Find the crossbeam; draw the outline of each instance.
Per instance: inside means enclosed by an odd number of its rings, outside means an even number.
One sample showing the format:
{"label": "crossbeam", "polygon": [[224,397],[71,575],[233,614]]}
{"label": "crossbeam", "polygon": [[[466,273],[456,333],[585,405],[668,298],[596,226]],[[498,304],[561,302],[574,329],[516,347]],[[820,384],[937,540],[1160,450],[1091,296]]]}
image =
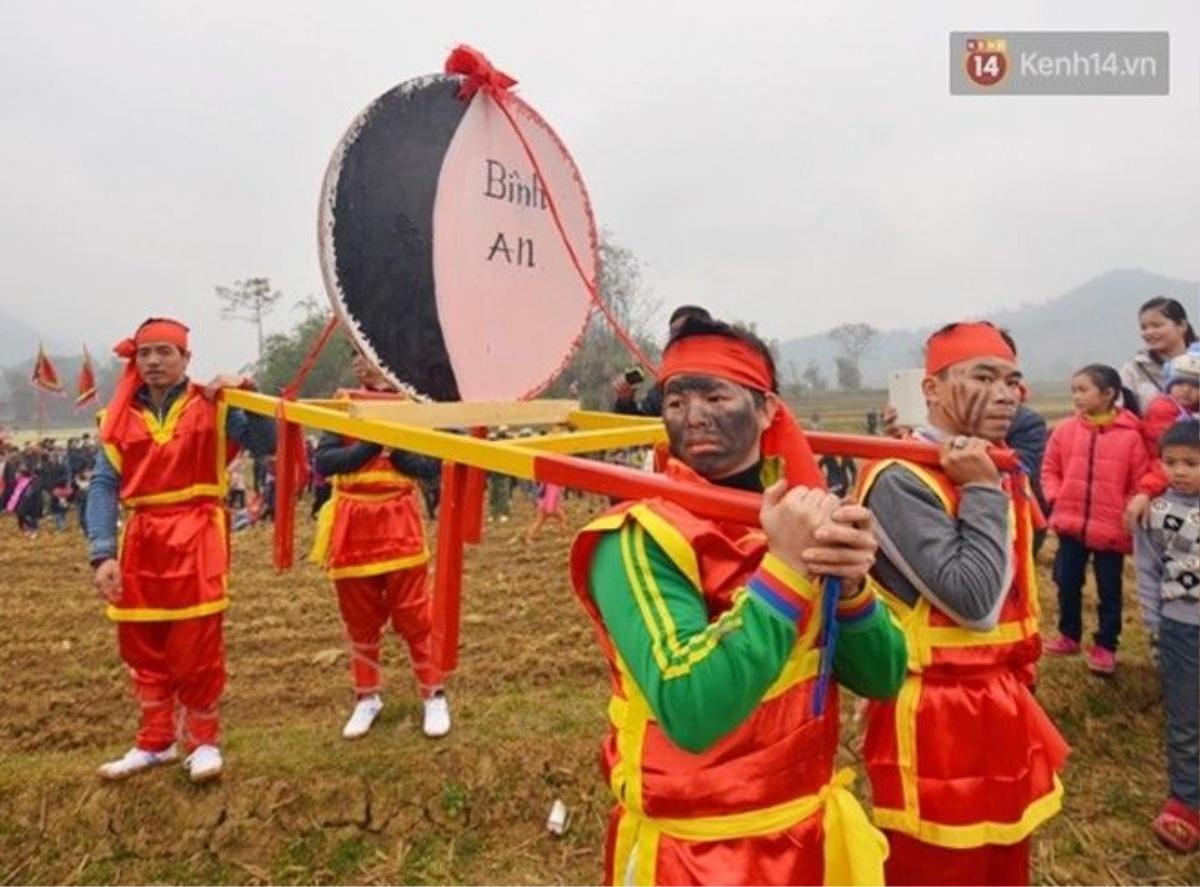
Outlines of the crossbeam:
{"label": "crossbeam", "polygon": [[[575,456],[571,453],[647,444],[666,439],[662,423],[652,419],[613,418],[617,428],[603,428],[604,414],[581,415],[583,425],[591,425],[591,430],[574,432],[579,444],[570,444],[569,435],[548,435],[538,438],[493,441],[380,419],[356,417],[347,412],[304,401],[289,401],[254,392],[230,389],[223,392],[230,406],[308,426],[451,462],[525,479],[556,483],[621,499],[659,497],[679,503],[699,516],[734,521],[756,527],[760,495],[713,486],[677,483],[665,477]],[[931,466],[939,464],[939,448],[926,442],[832,434],[812,433],[807,436],[815,452],[873,458],[899,458]],[[1001,470],[1011,470],[1017,464],[1011,451],[992,451],[993,459]]]}
{"label": "crossbeam", "polygon": [[[513,440],[488,441],[469,436],[373,419],[358,418],[347,413],[302,401],[290,401],[254,392],[226,388],[224,392],[228,405],[264,416],[281,417],[286,421],[452,462],[525,479],[558,484],[622,499],[662,497],[678,503],[700,516],[757,525],[760,495],[713,486],[679,483],[662,476],[556,452],[542,452]],[[641,422],[640,431],[649,436],[663,433],[661,423]]]}
{"label": "crossbeam", "polygon": [[350,401],[349,414],[357,418],[382,420],[412,426],[428,428],[466,428],[475,427],[567,425],[571,416],[579,413],[579,403],[573,400],[547,400],[495,402],[428,402],[372,400]]}

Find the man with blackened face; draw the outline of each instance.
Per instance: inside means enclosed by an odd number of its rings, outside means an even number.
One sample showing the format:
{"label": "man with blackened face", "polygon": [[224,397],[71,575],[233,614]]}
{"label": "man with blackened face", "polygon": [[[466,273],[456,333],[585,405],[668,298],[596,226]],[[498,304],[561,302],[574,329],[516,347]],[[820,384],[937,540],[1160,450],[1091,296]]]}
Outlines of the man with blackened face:
{"label": "man with blackened face", "polygon": [[947,884],[1026,884],[1029,880],[1029,839],[1033,830],[1061,808],[1062,785],[1057,777],[1069,749],[1030,692],[1040,648],[1031,545],[1036,515],[1028,479],[1017,469],[1002,475],[996,462],[1020,464],[1004,443],[1020,399],[1020,374],[1014,350],[998,329],[987,323],[956,323],[937,331],[928,341],[923,386],[930,424],[913,435],[940,447],[940,466],[934,469],[898,459],[883,460],[864,468],[859,494],[874,515],[881,549],[872,571],[908,638],[910,674],[895,701],[871,702],[863,756],[872,782],[875,823],[888,834],[890,853],[886,865],[887,884],[921,884],[933,877]]}
{"label": "man with blackened face", "polygon": [[[838,741],[837,682],[864,696],[885,698],[895,693],[904,675],[904,641],[866,580],[876,548],[868,511],[826,493],[805,436],[777,394],[773,360],[758,338],[717,321],[691,317],[676,330],[665,352],[660,377],[669,447],[657,454],[658,469],[677,482],[762,492],[761,529],[701,518],[663,499],[623,503],[585,528],[572,549],[572,583],[595,623],[612,678],[611,733],[603,752],[603,765],[615,795],[604,867],[608,883],[881,883],[884,843],[846,787],[853,776],[832,769]],[[824,577],[841,579],[842,595],[822,612]],[[823,701],[817,688],[833,677]]]}

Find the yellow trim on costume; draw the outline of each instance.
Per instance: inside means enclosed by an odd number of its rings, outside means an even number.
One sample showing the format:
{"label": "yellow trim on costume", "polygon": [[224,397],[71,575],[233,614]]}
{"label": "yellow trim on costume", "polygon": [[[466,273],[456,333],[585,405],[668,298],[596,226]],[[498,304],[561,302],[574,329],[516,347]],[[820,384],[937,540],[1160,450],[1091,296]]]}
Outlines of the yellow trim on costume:
{"label": "yellow trim on costume", "polygon": [[[907,827],[896,826],[903,831],[916,827],[919,820],[919,790],[917,776],[917,708],[921,697],[922,679],[918,673],[905,678],[897,697],[894,709],[896,735],[897,767],[900,776],[904,809],[898,812]],[[880,811],[876,808],[876,824],[881,825],[878,815]]]}
{"label": "yellow trim on costume", "polygon": [[414,488],[413,482],[402,473],[392,470],[352,472],[333,476],[333,487],[346,492],[351,492],[345,488],[357,485],[388,485],[397,490],[410,489]]}
{"label": "yellow trim on costume", "polygon": [[632,883],[639,884],[653,885],[657,883],[657,861],[660,833],[654,830],[639,830],[635,834],[633,869],[632,874]]}
{"label": "yellow trim on costume", "polygon": [[1035,623],[1035,628],[1041,613],[1041,608],[1038,590],[1036,566],[1032,541],[1034,536],[1033,510],[1036,503],[1028,477],[1021,477],[1025,487],[1024,493],[1026,498],[1025,521],[1025,534],[1027,539],[1031,540],[1031,544],[1026,547],[1024,552],[1027,605]]}
{"label": "yellow trim on costume", "polygon": [[807,601],[811,603],[821,596],[819,586],[808,577],[793,568],[771,553],[767,552],[760,563],[760,568],[770,573]]}
{"label": "yellow trim on costume", "polygon": [[[928,623],[933,608],[923,595],[915,606],[910,608],[879,585],[880,595],[900,621],[901,627],[909,641],[909,669],[917,672],[932,662],[934,648],[966,648],[1016,643],[1039,632],[1036,588],[1034,584],[1029,590],[1031,615],[1020,621],[1006,621],[987,631],[977,631],[956,626],[933,626]],[[864,497],[883,469],[896,464],[915,474],[939,499],[947,513],[954,515],[953,503],[934,477],[921,467],[898,459],[888,459],[877,463],[864,477],[860,486],[860,497]],[[1008,507],[1010,531],[1015,539],[1018,516],[1010,496]],[[1024,555],[1028,577],[1035,576],[1031,547]]]}
{"label": "yellow trim on costume", "polygon": [[228,597],[223,598],[188,607],[175,609],[159,608],[119,608],[111,604],[106,607],[106,616],[111,620],[117,622],[140,622],[173,621],[202,617],[223,611],[229,606]]}
{"label": "yellow trim on costume", "polygon": [[122,505],[128,508],[133,508],[151,505],[175,504],[199,498],[212,498],[219,499],[223,498],[221,484],[194,484],[187,487],[139,496],[129,497],[121,501]]}
{"label": "yellow trim on costume", "polygon": [[229,478],[227,454],[227,435],[226,426],[228,411],[228,406],[222,396],[216,403],[215,419],[216,425],[215,431],[217,440],[216,447],[216,475],[218,482],[219,498],[224,501],[228,493]]}
{"label": "yellow trim on costume", "polygon": [[[122,458],[119,449],[113,444],[102,439],[97,435],[100,443],[110,464],[118,475],[121,475],[122,465]],[[107,407],[98,411],[96,415],[97,428],[102,427],[108,411]]]}
{"label": "yellow trim on costume", "polygon": [[812,648],[810,643],[807,649],[802,643],[797,643],[776,679],[763,694],[762,700],[766,701],[776,697],[804,681],[813,679],[818,675],[821,655],[821,648]]}
{"label": "yellow trim on costume", "polygon": [[886,839],[869,821],[864,810],[849,789],[855,780],[851,768],[843,768],[832,775],[830,781],[817,792],[771,807],[720,816],[685,818],[650,818],[628,808],[623,811],[614,860],[614,875],[633,875],[634,884],[652,884],[659,837],[664,834],[677,840],[699,843],[745,839],[778,834],[821,812],[824,835],[824,884],[873,885],[883,884],[883,863],[888,853]]}
{"label": "yellow trim on costume", "polygon": [[153,410],[142,408],[141,413],[152,439],[161,446],[169,442],[173,437],[182,413],[195,399],[195,395],[188,391],[184,391],[175,399],[161,423]]}
{"label": "yellow trim on costume", "polygon": [[617,732],[618,760],[611,773],[610,786],[615,797],[622,806],[638,815],[642,814],[642,752],[645,734],[652,715],[649,705],[619,653],[615,659],[625,697],[612,696],[608,708],[609,718]]}
{"label": "yellow trim on costume", "polygon": [[[798,636],[793,648],[780,673],[763,695],[764,701],[777,697],[801,682],[815,678],[819,672],[822,649],[816,644],[822,630],[822,621],[820,607],[814,607],[803,633]],[[791,587],[808,600],[814,600],[818,594],[817,586],[807,581],[803,576],[768,554],[764,559],[764,566],[769,558],[804,583],[804,588]],[[775,571],[779,568],[772,565],[771,572],[784,582],[790,578]]]}
{"label": "yellow trim on costume", "polygon": [[875,588],[873,582],[868,578],[861,589],[851,597],[838,599],[837,608],[840,611],[849,611],[856,610],[869,600],[874,599],[875,595]]}
{"label": "yellow trim on costume", "polygon": [[1015,643],[1037,633],[1039,629],[1038,620],[1033,616],[1029,616],[1022,620],[999,623],[996,628],[985,632],[974,631],[954,626],[924,626],[921,631],[923,640],[931,646],[960,648]]}
{"label": "yellow trim on costume", "polygon": [[703,588],[695,551],[680,531],[644,503],[640,503],[630,508],[628,513],[649,532],[652,537],[698,590]]}
{"label": "yellow trim on costume", "polygon": [[427,548],[416,554],[390,560],[335,568],[327,570],[328,577],[334,579],[362,577],[382,574],[415,567],[428,562],[430,558],[430,554]]}
{"label": "yellow trim on costume", "polygon": [[645,547],[646,529],[636,521],[623,528],[619,536],[622,554],[622,562],[627,579],[647,630],[651,636],[651,649],[663,678],[668,680],[689,674],[693,666],[710,654],[723,636],[741,625],[741,612],[748,602],[743,596],[734,599],[733,605],[704,631],[696,634],[685,643],[680,643],[673,618],[653,575]]}
{"label": "yellow trim on costume", "polygon": [[[620,885],[640,883],[653,884],[657,881],[653,858],[649,868],[644,861],[649,855],[647,848],[637,842],[641,818],[623,810],[617,824],[613,856],[613,867],[611,884]],[[657,854],[657,842],[653,848],[655,858]]]}
{"label": "yellow trim on costume", "polygon": [[621,513],[604,514],[594,519],[584,526],[580,533],[595,532],[605,532],[618,529],[626,522],[627,512],[619,512]]}
{"label": "yellow trim on costume", "polygon": [[331,542],[335,514],[333,498],[335,494],[331,493],[330,499],[323,503],[318,512],[317,521],[313,544],[308,557],[310,562],[324,568],[326,565]]}
{"label": "yellow trim on costume", "polygon": [[[377,493],[358,493],[339,486],[335,475],[330,496],[318,512],[317,524],[312,547],[308,556],[309,561],[323,568],[330,579],[355,578],[370,576],[411,568],[429,562],[430,554],[427,547],[415,554],[389,560],[332,568],[328,567],[332,537],[338,504],[342,502],[381,502],[394,500],[400,492],[414,488],[411,482],[406,480],[404,486],[387,492]],[[391,477],[404,476],[388,472],[367,472],[363,474],[377,474]],[[350,475],[360,479],[361,475]]]}
{"label": "yellow trim on costume", "polygon": [[989,844],[1010,845],[1025,839],[1042,824],[1060,811],[1064,790],[1060,778],[1055,774],[1052,791],[1028,804],[1019,820],[1009,823],[986,821],[964,825],[947,825],[926,820],[918,820],[914,823],[904,812],[886,808],[875,808],[875,823],[880,827],[910,834],[923,842],[952,849],[969,849]]}

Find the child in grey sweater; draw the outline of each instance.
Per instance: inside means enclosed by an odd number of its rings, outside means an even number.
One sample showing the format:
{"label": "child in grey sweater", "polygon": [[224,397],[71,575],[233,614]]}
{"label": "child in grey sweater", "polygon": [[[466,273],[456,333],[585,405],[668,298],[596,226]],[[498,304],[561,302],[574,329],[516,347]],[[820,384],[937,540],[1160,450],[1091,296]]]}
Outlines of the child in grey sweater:
{"label": "child in grey sweater", "polygon": [[1144,619],[1158,652],[1165,707],[1169,797],[1152,826],[1158,838],[1181,854],[1194,851],[1200,843],[1200,423],[1190,420],[1177,422],[1160,438],[1159,453],[1170,487],[1164,495],[1153,501],[1146,525],[1136,537],[1136,559],[1139,599]]}

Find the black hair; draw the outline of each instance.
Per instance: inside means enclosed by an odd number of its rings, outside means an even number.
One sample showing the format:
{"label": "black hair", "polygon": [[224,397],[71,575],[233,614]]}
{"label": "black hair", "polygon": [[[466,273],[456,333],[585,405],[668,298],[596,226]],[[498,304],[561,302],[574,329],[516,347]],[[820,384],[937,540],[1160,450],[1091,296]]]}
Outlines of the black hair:
{"label": "black hair", "polygon": [[[692,336],[709,335],[725,336],[746,343],[756,350],[765,360],[769,374],[771,392],[778,393],[777,373],[774,359],[768,346],[754,333],[743,327],[731,325],[723,321],[692,315],[687,317],[672,335],[668,345],[675,342]],[[753,389],[749,389],[754,397],[756,405],[761,408],[765,402],[762,393]]]}
{"label": "black hair", "polygon": [[1101,391],[1110,390],[1114,392],[1110,407],[1114,407],[1119,397],[1125,408],[1137,414],[1139,405],[1136,394],[1124,385],[1118,371],[1111,366],[1097,363],[1085,366],[1075,372],[1073,376],[1086,375],[1094,385]]}
{"label": "black hair", "polygon": [[1176,299],[1165,296],[1156,296],[1143,303],[1137,312],[1139,317],[1148,311],[1156,311],[1171,321],[1177,324],[1181,323],[1185,325],[1184,337],[1186,346],[1197,342],[1197,335],[1188,317],[1184,306]]}
{"label": "black hair", "polygon": [[1200,449],[1200,421],[1192,419],[1184,419],[1176,422],[1165,431],[1159,441],[1159,454],[1161,455],[1167,447],[1180,446]]}
{"label": "black hair", "polygon": [[679,320],[685,318],[697,318],[705,320],[712,320],[711,315],[708,310],[700,306],[686,304],[677,307],[673,310],[669,318],[669,325],[673,325]]}

